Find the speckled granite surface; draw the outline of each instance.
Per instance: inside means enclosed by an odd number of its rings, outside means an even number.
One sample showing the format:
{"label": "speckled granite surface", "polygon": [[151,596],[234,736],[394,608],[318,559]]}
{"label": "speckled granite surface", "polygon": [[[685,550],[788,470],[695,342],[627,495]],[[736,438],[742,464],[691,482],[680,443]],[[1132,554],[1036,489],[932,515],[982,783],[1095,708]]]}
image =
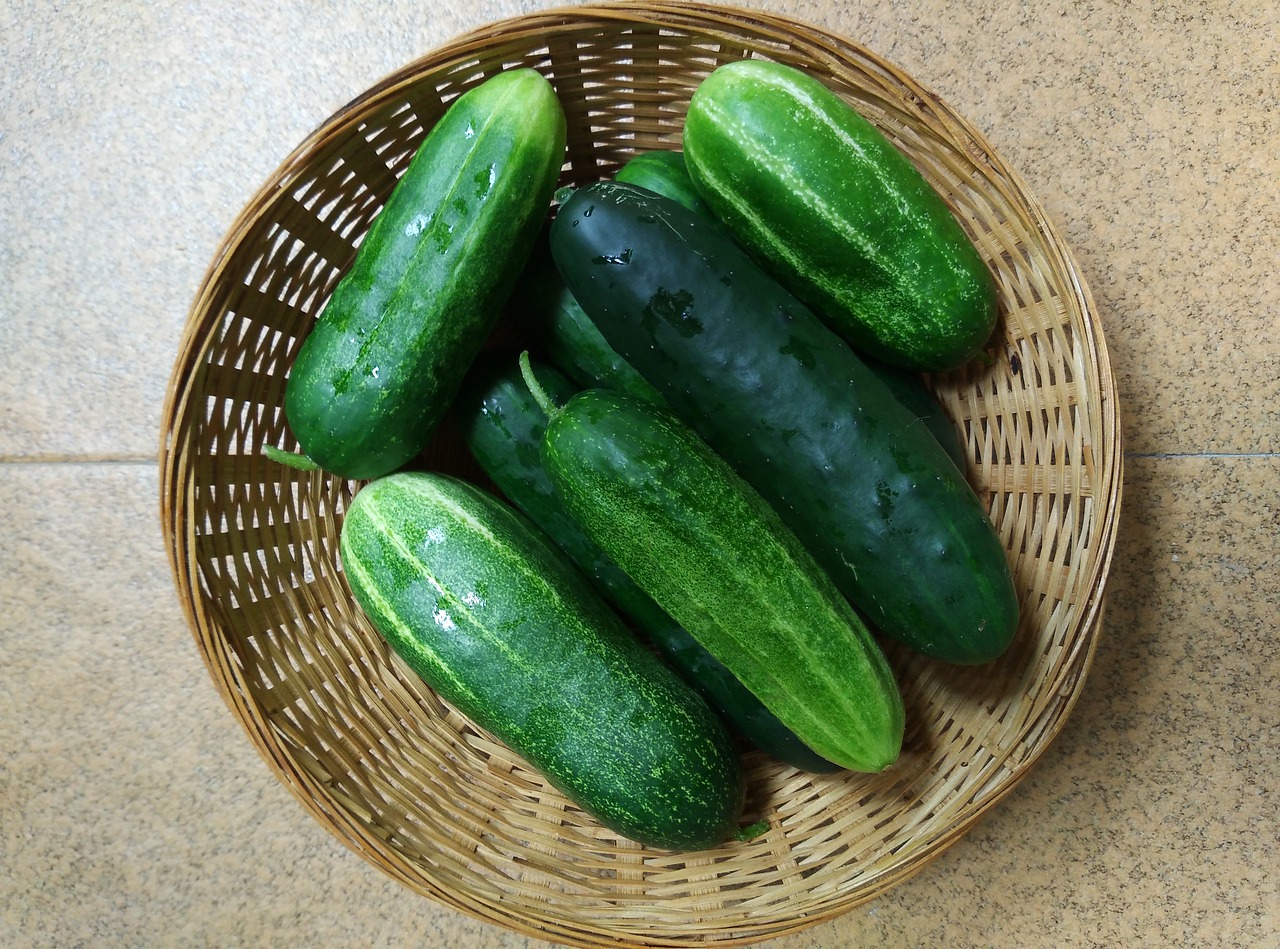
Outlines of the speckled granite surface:
{"label": "speckled granite surface", "polygon": [[[7,946],[538,946],[410,894],[339,845],[272,777],[222,703],[197,656],[173,592],[159,534],[155,453],[161,404],[188,305],[217,243],[240,207],[297,142],[332,111],[382,75],[470,27],[547,3],[489,0],[460,7],[436,2],[47,4],[18,0],[0,10],[0,504],[0,812],[0,944]],[[1256,946],[1280,944],[1280,804],[1280,653],[1275,644],[1280,568],[1280,279],[1276,267],[1280,10],[1264,4],[925,2],[854,4],[779,1],[753,4],[806,19],[863,42],[916,76],[969,118],[1022,174],[1072,247],[1098,304],[1120,385],[1128,453],[1125,503],[1104,635],[1085,691],[1063,733],[1026,779],[958,844],[914,878],[868,906],[772,945],[785,949],[852,946]]]}

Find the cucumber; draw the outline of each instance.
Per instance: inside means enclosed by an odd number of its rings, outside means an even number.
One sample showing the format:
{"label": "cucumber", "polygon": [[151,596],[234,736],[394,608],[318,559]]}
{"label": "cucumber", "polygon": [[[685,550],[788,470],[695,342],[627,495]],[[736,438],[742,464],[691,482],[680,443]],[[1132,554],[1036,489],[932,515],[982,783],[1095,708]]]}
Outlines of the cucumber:
{"label": "cucumber", "polygon": [[[579,189],[558,214],[550,232],[553,255],[567,286],[618,353],[657,387],[666,402],[771,503],[872,626],[928,656],[954,663],[983,663],[1003,654],[1017,629],[1018,603],[1005,550],[985,509],[957,467],[920,420],[902,405],[844,341],[751,261],[742,249],[675,202],[620,182],[598,182]],[[626,257],[626,264],[601,264]]]}
{"label": "cucumber", "polygon": [[581,387],[603,386],[657,401],[662,397],[637,371],[611,348],[561,280],[551,256],[545,228],[531,254],[512,296],[511,314],[512,320],[522,326],[533,325],[540,350],[557,367]]}
{"label": "cucumber", "polygon": [[[528,291],[519,296],[530,306],[545,334],[544,352],[582,388],[605,387],[660,401],[662,396],[625,360],[612,349],[561,281],[544,239],[540,241],[522,277]],[[681,152],[675,151],[641,152],[628,161],[614,178],[666,196],[709,220],[715,220],[711,210],[698,195]],[[866,357],[865,362],[882,379],[900,401],[919,416],[962,471],[968,467],[967,454],[957,432],[918,373]]]}
{"label": "cucumber", "polygon": [[893,366],[865,356],[862,361],[873,371],[900,402],[920,419],[951,458],[962,471],[967,471],[968,455],[959,433],[919,373]]}
{"label": "cucumber", "polygon": [[[453,408],[464,443],[482,470],[506,499],[567,552],[578,566],[591,579],[612,586],[612,572],[621,573],[602,556],[591,558],[576,556],[580,548],[569,549],[563,539],[581,535],[581,529],[560,503],[542,467],[539,453],[546,417],[531,395],[521,373],[517,352],[498,349],[480,354],[468,373]],[[567,399],[581,390],[579,386],[541,360],[537,360],[538,376],[556,399]]]}
{"label": "cucumber", "polygon": [[[644,627],[651,643],[682,678],[700,692],[736,733],[751,745],[775,759],[803,771],[813,773],[834,773],[840,767],[819,755],[810,748],[753,694],[738,679],[730,670],[679,624],[667,617],[666,624],[652,622]],[[654,603],[654,610],[662,610]]]}
{"label": "cucumber", "polygon": [[905,717],[901,694],[882,651],[860,619],[777,513],[689,428],[664,407],[620,393],[597,389],[583,391],[558,408],[539,393],[550,414],[541,450],[544,466],[566,508],[604,551],[813,751],[844,768],[875,773],[889,767],[900,754]]}
{"label": "cucumber", "polygon": [[745,59],[719,66],[694,90],[681,139],[689,171],[703,198],[739,241],[769,271],[859,350],[894,365],[925,371],[952,369],[974,358],[988,342],[998,317],[997,294],[993,275],[949,207],[905,155],[863,116],[817,79],[783,63]]}
{"label": "cucumber", "polygon": [[491,332],[543,221],[564,159],[566,127],[563,110],[549,82],[532,69],[516,69],[496,75],[459,97],[430,131],[365,236],[349,271],[343,276],[299,350],[286,385],[284,413],[303,453],[314,465],[344,478],[372,478],[400,468],[420,452],[457,391],[465,370]]}
{"label": "cucumber", "polygon": [[678,151],[656,150],[637,153],[623,165],[615,175],[615,180],[636,185],[667,196],[693,211],[707,217],[713,216],[711,210],[701,196],[689,173],[682,153]]}
{"label": "cucumber", "polygon": [[585,811],[614,831],[645,844],[672,850],[699,849],[725,840],[737,827],[744,800],[744,775],[727,731],[710,707],[628,631],[560,552],[524,517],[481,488],[444,474],[406,470],[370,482],[357,493],[345,517],[340,538],[341,563],[355,599],[394,651],[446,700],[517,753]]}
{"label": "cucumber", "polygon": [[[540,349],[555,366],[584,388],[600,386],[658,401],[662,399],[651,385],[612,349],[560,280],[546,243],[544,231],[521,276],[517,291],[513,294],[518,317],[532,322],[538,328]],[[649,151],[636,154],[617,173],[616,180],[628,181],[678,201],[694,212],[710,217],[710,211],[698,195],[679,151]]]}
{"label": "cucumber", "polygon": [[[538,455],[548,419],[524,381],[516,354],[499,350],[480,355],[464,382],[456,407],[465,441],[478,463],[505,497],[556,542],[595,586],[602,596],[646,639],[685,681],[699,691],[740,737],[773,757],[806,771],[830,772],[836,767],[811,751],[726,669],[604,554],[562,505]],[[533,373],[548,396],[555,402],[565,402],[579,391],[579,387],[547,363],[530,360]]]}

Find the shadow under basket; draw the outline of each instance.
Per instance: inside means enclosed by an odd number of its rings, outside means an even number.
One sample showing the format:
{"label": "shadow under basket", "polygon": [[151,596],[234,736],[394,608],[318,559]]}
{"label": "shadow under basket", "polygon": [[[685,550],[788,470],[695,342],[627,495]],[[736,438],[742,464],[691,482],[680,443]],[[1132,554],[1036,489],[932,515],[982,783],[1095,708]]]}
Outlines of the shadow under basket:
{"label": "shadow under basket", "polygon": [[[364,858],[417,893],[517,932],[571,945],[674,946],[755,942],[828,920],[890,889],[937,857],[1021,779],[1061,728],[1079,694],[1094,652],[1120,504],[1122,463],[1115,387],[1097,315],[1069,252],[1021,181],[967,122],[902,72],[853,42],[788,19],[744,10],[660,2],[583,6],[521,16],[464,35],[384,80],[327,120],[290,155],[237,218],[211,264],[189,318],[164,409],[160,509],[176,586],[215,684],[277,776],[324,826]],[[905,699],[908,727],[901,761],[887,773],[811,775],[749,752],[747,819],[768,822],[760,837],[691,854],[650,850],[611,833],[575,808],[520,759],[437,697],[393,656],[350,597],[337,559],[341,519],[358,483],[282,467],[263,456],[264,445],[297,450],[282,409],[286,378],[298,347],[424,134],[457,95],[501,70],[529,66],[548,76],[562,99],[570,128],[562,184],[607,177],[636,150],[679,148],[683,117],[693,88],[717,65],[745,57],[773,58],[812,72],[848,100],[899,146],[946,199],[997,277],[1002,317],[984,359],[929,380],[968,448],[970,481],[989,507],[1015,573],[1023,617],[1014,644],[999,661],[977,668],[948,667],[889,646]],[[456,434],[444,427],[420,459],[423,467],[477,476]]]}

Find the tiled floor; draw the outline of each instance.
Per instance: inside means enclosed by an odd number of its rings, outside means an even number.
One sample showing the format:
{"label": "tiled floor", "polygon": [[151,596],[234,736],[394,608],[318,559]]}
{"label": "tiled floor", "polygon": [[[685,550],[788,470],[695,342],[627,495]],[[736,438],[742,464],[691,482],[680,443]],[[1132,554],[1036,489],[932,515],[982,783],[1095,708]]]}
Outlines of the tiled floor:
{"label": "tiled floor", "polygon": [[[7,946],[346,945],[526,946],[534,943],[413,896],[336,843],[274,780],[217,694],[195,651],[172,587],[160,537],[156,452],[161,404],[187,307],[223,231],[257,186],[312,127],[370,82],[466,28],[543,3],[406,3],[148,4],[130,1],[109,5],[8,4],[0,18],[0,474],[0,867],[0,942]],[[911,2],[873,5],[780,0],[752,4],[807,19],[864,42],[930,86],[972,121],[1027,180],[1071,245],[1098,303],[1120,385],[1127,447],[1125,502],[1103,636],[1089,682],[1066,729],[1025,780],[964,839],[916,877],[870,905],[773,945],[784,947],[890,946],[1263,945],[1280,943],[1280,805],[1280,652],[1275,645],[1280,567],[1280,277],[1276,266],[1280,12],[1261,4]]]}

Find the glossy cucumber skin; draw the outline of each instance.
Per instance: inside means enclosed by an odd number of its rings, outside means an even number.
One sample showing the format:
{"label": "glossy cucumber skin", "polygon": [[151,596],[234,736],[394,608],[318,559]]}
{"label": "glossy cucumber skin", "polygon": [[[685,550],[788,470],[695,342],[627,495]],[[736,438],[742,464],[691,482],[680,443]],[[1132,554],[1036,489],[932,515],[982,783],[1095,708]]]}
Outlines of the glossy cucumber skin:
{"label": "glossy cucumber skin", "polygon": [[1017,629],[1018,603],[1005,550],[986,512],[963,475],[917,416],[903,406],[847,345],[737,247],[676,203],[622,184],[602,182],[580,189],[561,210],[552,228],[552,252],[568,287],[617,351],[658,388],[666,402],[770,502],[874,628],[928,656],[959,664],[986,663],[1004,652]]}
{"label": "glossy cucumber skin", "polygon": [[[456,406],[467,445],[481,467],[510,502],[560,546],[609,603],[649,641],[684,680],[697,690],[745,740],[781,761],[811,772],[830,772],[837,768],[810,750],[721,664],[608,558],[561,502],[539,456],[548,416],[527,387],[514,354],[500,351],[482,355],[469,373]],[[531,359],[533,373],[549,397],[558,404],[565,404],[581,389],[551,366]]]}
{"label": "glossy cucumber skin", "polygon": [[743,804],[743,773],[727,732],[710,707],[628,631],[559,551],[521,515],[495,497],[466,482],[436,473],[405,471],[372,481],[359,491],[345,516],[340,545],[343,567],[355,599],[398,655],[445,699],[524,758],[575,803],[615,831],[640,842],[665,849],[697,849],[721,842],[735,829]]}
{"label": "glossy cucumber skin", "polygon": [[990,339],[999,312],[993,275],[945,202],[901,151],[851,106],[815,78],[781,63],[747,59],[718,67],[699,86],[692,97],[682,138],[686,162],[701,195],[734,235],[767,270],[859,350],[891,364],[928,372],[954,368],[974,358]]}
{"label": "glossy cucumber skin", "polygon": [[676,201],[694,212],[710,217],[712,212],[702,197],[689,173],[682,153],[678,151],[653,150],[638,153],[626,162],[615,175],[615,180],[636,185],[666,196]]}
{"label": "glossy cucumber skin", "polygon": [[886,364],[868,357],[862,360],[877,376],[903,405],[915,414],[926,426],[962,472],[967,470],[968,456],[959,433],[919,373]]}
{"label": "glossy cucumber skin", "polygon": [[510,307],[514,318],[520,325],[533,325],[540,351],[561,371],[583,388],[599,385],[657,401],[662,397],[636,370],[613,350],[561,280],[553,261],[544,230],[520,276]]}
{"label": "glossy cucumber skin", "polygon": [[[522,278],[529,291],[524,297],[527,304],[530,300],[544,330],[544,351],[583,388],[604,387],[660,401],[663,397],[624,359],[615,352],[563,284],[544,240],[540,240]],[[637,154],[614,176],[617,181],[633,184],[669,198],[707,219],[714,220],[712,211],[699,196],[680,151],[650,151]],[[882,379],[900,401],[919,416],[961,469],[967,469],[967,454],[957,432],[917,372],[868,358],[864,362]]]}
{"label": "glossy cucumber skin", "polygon": [[[580,528],[559,501],[541,465],[540,449],[547,416],[533,397],[521,374],[518,354],[505,348],[480,354],[466,376],[453,409],[467,449],[503,496],[553,540],[582,534]],[[551,396],[558,401],[567,401],[582,387],[540,360],[535,360],[537,375]],[[605,560],[602,556],[583,572],[592,577],[604,569]],[[574,562],[581,566],[585,561],[573,555]]]}
{"label": "glossy cucumber skin", "polygon": [[[583,388],[602,386],[658,401],[662,398],[651,385],[612,349],[560,280],[543,233],[533,251],[513,295],[515,312],[537,326],[540,349],[555,365]],[[680,153],[671,151],[647,151],[636,154],[617,173],[616,180],[627,181],[676,200],[694,212],[710,217],[710,210],[699,196]]]}
{"label": "glossy cucumber skin", "polygon": [[469,364],[493,328],[546,214],[565,151],[565,117],[548,80],[529,68],[497,74],[455,100],[427,136],[366,235],[354,259],[301,346],[286,385],[284,412],[304,454],[321,468],[346,478],[373,478],[402,467],[422,449],[452,399]]}
{"label": "glossy cucumber skin", "polygon": [[903,736],[904,710],[897,683],[879,646],[849,604],[774,510],[684,423],[664,408],[614,391],[584,390],[549,419],[542,450],[543,463],[565,506],[604,551],[810,748],[831,762],[857,771],[880,772],[897,760]]}

